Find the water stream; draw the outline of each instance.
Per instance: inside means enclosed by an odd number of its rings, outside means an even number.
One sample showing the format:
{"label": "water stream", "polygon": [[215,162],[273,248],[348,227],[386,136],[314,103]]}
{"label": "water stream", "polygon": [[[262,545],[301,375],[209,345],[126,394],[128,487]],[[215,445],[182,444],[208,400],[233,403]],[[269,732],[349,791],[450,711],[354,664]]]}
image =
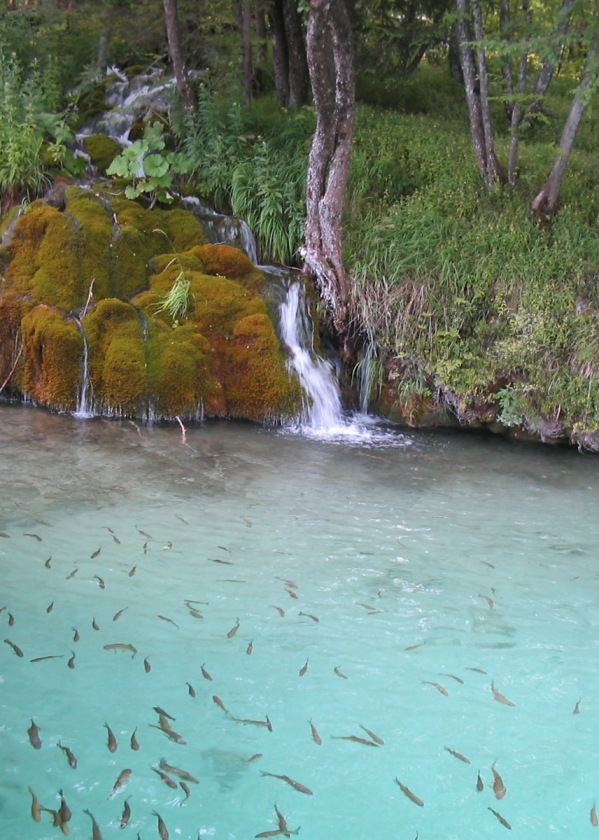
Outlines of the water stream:
{"label": "water stream", "polygon": [[[0,653],[0,821],[3,837],[49,840],[61,834],[46,812],[38,825],[31,817],[29,786],[47,808],[56,808],[61,787],[72,811],[71,837],[91,837],[90,810],[105,837],[158,837],[157,811],[172,838],[241,840],[278,829],[275,802],[291,830],[301,826],[300,838],[335,839],[475,840],[505,837],[506,829],[492,809],[526,840],[593,837],[589,811],[599,796],[599,771],[593,746],[598,728],[599,570],[599,483],[596,460],[569,450],[521,446],[478,435],[410,434],[401,446],[333,444],[244,424],[206,423],[188,429],[184,439],[176,426],[142,426],[127,420],[79,420],[21,406],[0,405],[0,566],[2,583]],[[172,772],[173,789],[156,774],[161,758],[199,779],[188,798]],[[162,729],[155,706],[175,717],[170,726],[186,743],[178,743]],[[33,749],[28,736],[32,718],[40,729],[41,749]],[[493,790],[493,764],[508,792],[499,800]],[[123,790],[110,794],[124,769],[133,771]],[[125,796],[132,811],[128,828],[120,829]],[[108,750],[106,723],[115,735],[117,750]],[[396,779],[425,804],[419,805],[398,787]],[[72,769],[59,742],[78,758]],[[140,750],[129,746],[134,729]]]}

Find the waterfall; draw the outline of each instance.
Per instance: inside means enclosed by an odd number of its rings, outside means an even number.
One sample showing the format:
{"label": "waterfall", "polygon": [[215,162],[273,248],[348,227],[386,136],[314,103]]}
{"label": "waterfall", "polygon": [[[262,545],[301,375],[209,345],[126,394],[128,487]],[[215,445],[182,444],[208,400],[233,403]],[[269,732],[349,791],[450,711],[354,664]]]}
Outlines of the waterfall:
{"label": "waterfall", "polygon": [[315,431],[336,431],[345,424],[343,416],[339,388],[331,364],[311,351],[312,339],[312,325],[306,308],[303,285],[296,282],[289,287],[287,297],[281,307],[281,330],[282,338],[289,351],[289,366],[297,375],[307,397],[301,424]]}
{"label": "waterfall", "polygon": [[79,418],[89,418],[95,416],[92,407],[92,400],[88,400],[88,392],[91,392],[91,383],[89,377],[89,369],[88,365],[89,359],[89,349],[86,335],[82,324],[79,318],[73,316],[83,340],[83,352],[81,374],[81,380],[76,409],[72,416]]}
{"label": "waterfall", "polygon": [[202,224],[206,241],[212,244],[226,244],[240,248],[254,264],[258,264],[258,256],[256,240],[249,226],[244,220],[234,216],[230,216],[219,213],[212,208],[202,202],[197,197],[183,197],[183,203],[189,205],[190,209]]}

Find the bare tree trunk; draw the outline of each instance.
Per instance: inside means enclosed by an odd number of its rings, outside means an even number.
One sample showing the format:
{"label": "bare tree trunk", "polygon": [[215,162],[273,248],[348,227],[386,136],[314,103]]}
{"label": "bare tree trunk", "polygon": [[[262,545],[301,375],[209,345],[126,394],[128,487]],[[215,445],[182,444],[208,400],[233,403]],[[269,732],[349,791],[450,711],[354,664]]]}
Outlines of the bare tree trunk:
{"label": "bare tree trunk", "polygon": [[[515,186],[516,180],[518,152],[519,148],[519,127],[522,121],[524,111],[523,100],[526,90],[528,63],[528,50],[524,49],[520,57],[518,76],[518,89],[519,99],[512,100],[511,115],[511,138],[508,162],[508,174],[507,181],[510,186]],[[522,0],[522,9],[527,25],[527,32],[529,31],[532,20],[529,4],[529,0]],[[525,41],[529,40],[528,33],[525,37]]]}
{"label": "bare tree trunk", "polygon": [[547,181],[535,198],[532,204],[532,210],[542,221],[549,221],[556,214],[563,180],[577,131],[588,103],[591,86],[597,85],[597,66],[599,47],[599,29],[597,29],[593,40],[593,44],[587,54],[580,83],[573,98],[572,105],[561,136],[557,155]]}
{"label": "bare tree trunk", "polygon": [[307,37],[307,56],[317,121],[309,158],[307,182],[307,217],[304,247],[302,251],[306,271],[314,275],[323,297],[331,309],[336,326],[341,329],[345,320],[348,295],[348,279],[343,260],[342,243],[342,215],[350,161],[355,107],[355,73],[353,43],[350,19],[344,0],[310,0]]}
{"label": "bare tree trunk", "polygon": [[164,0],[165,19],[169,52],[174,73],[178,92],[185,110],[189,111],[195,108],[195,100],[187,74],[183,56],[178,15],[177,0]]}
{"label": "bare tree trunk", "polygon": [[482,41],[484,35],[481,6],[480,0],[473,0],[473,15],[475,36],[478,42],[477,57],[480,85],[480,109],[485,147],[487,182],[489,186],[505,179],[505,175],[495,153],[494,146],[494,140],[489,103],[488,76],[486,62],[486,57]]}
{"label": "bare tree trunk", "polygon": [[282,107],[287,107],[289,103],[289,65],[283,13],[281,0],[271,0],[268,13],[273,49],[273,57],[275,80],[275,90],[278,104]]}
{"label": "bare tree trunk", "polygon": [[[553,77],[557,64],[557,60],[559,53],[556,53],[556,61],[550,60],[545,60],[533,89],[536,98],[527,109],[526,118],[540,110],[543,98]],[[569,28],[571,13],[575,0],[562,0],[562,5],[558,17],[558,21],[553,38],[557,41],[561,48],[563,48],[563,43]]]}
{"label": "bare tree trunk", "polygon": [[473,40],[469,25],[468,8],[467,0],[457,0],[458,19],[456,25],[457,39],[469,117],[472,139],[476,162],[483,180],[487,183],[487,172],[486,151],[476,73],[474,55],[471,47],[466,43]]}
{"label": "bare tree trunk", "polygon": [[307,103],[309,99],[310,83],[306,53],[306,47],[302,24],[296,0],[283,0],[283,15],[286,37],[288,57],[289,87],[289,106],[296,109]]}

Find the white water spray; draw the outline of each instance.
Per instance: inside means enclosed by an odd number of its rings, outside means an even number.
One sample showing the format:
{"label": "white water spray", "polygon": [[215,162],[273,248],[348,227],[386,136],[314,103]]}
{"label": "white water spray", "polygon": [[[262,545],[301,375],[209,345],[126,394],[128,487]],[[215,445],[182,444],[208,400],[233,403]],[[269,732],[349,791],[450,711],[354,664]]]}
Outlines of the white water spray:
{"label": "white water spray", "polygon": [[342,413],[341,401],[338,384],[331,364],[310,350],[312,343],[312,326],[306,309],[303,286],[299,283],[293,283],[290,287],[286,299],[281,307],[281,328],[282,338],[289,351],[289,365],[297,375],[307,397],[301,424],[317,431],[330,431],[339,430],[345,423]]}
{"label": "white water spray", "polygon": [[77,418],[89,418],[93,416],[91,402],[89,402],[88,394],[91,389],[91,384],[89,378],[89,351],[87,339],[84,329],[79,319],[75,320],[83,339],[83,353],[82,364],[81,381],[76,410],[72,415]]}

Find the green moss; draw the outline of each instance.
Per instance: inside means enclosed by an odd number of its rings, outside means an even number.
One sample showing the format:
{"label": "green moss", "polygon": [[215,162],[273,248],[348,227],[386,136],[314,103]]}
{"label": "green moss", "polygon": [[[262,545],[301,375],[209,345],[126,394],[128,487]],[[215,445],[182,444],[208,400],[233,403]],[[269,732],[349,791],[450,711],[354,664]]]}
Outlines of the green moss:
{"label": "green moss", "polygon": [[75,410],[81,378],[81,369],[83,353],[83,338],[75,323],[53,308],[42,303],[25,315],[21,321],[24,362],[22,389],[35,403],[61,410]]}
{"label": "green moss", "polygon": [[97,134],[85,137],[83,142],[84,148],[90,158],[91,163],[104,174],[112,162],[122,151],[121,145],[114,139],[102,134]]}
{"label": "green moss", "polygon": [[270,319],[265,313],[257,313],[243,318],[235,324],[232,338],[224,352],[225,362],[223,369],[226,379],[225,389],[230,413],[234,416],[241,416],[256,420],[271,419],[276,420],[296,414],[301,403],[301,391],[297,382],[291,379],[286,367],[284,355]]}
{"label": "green moss", "polygon": [[157,208],[153,212],[157,222],[156,227],[160,228],[166,235],[165,244],[168,240],[170,244],[169,250],[174,250],[178,252],[185,251],[204,242],[204,237],[202,225],[196,217],[189,211],[179,208],[167,210]]}
{"label": "green moss", "polygon": [[225,276],[229,278],[241,278],[254,272],[254,266],[244,252],[239,249],[226,245],[205,244],[194,249],[195,253],[205,266],[205,274]]}

